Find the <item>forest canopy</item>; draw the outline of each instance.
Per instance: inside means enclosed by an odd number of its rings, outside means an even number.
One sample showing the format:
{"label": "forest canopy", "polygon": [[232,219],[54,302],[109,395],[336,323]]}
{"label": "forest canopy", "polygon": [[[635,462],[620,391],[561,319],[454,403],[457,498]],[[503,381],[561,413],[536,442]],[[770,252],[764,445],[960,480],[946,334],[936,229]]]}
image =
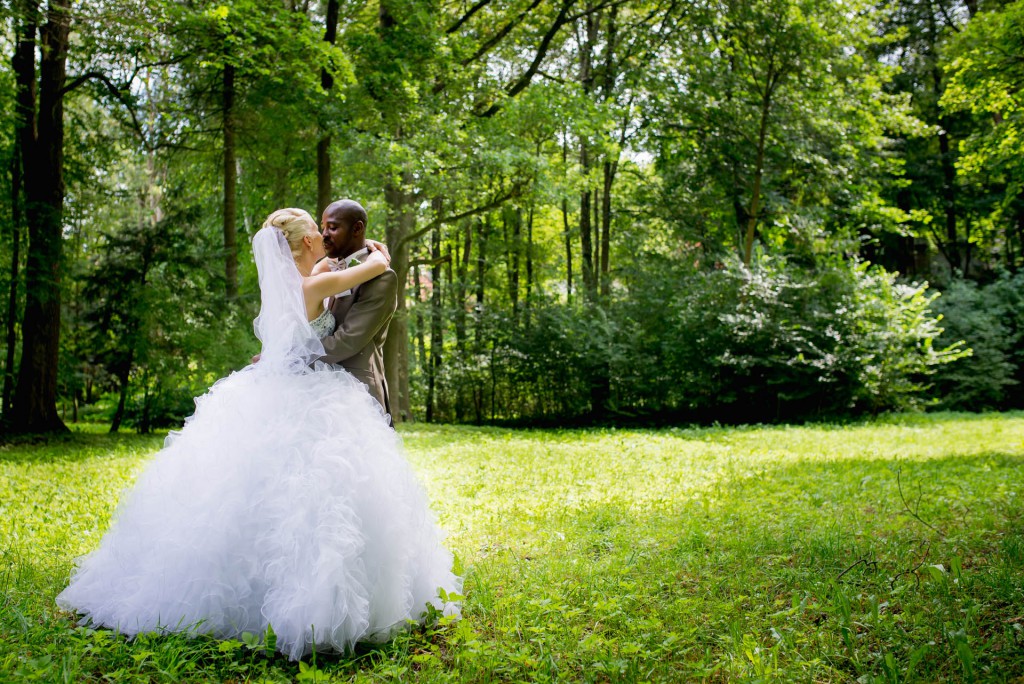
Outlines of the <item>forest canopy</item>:
{"label": "forest canopy", "polygon": [[393,0],[73,1],[3,0],[0,75],[0,279],[4,377],[1,409],[5,431],[50,433],[83,418],[146,431],[180,423],[212,381],[246,365],[260,347],[251,330],[260,299],[249,241],[273,209],[300,206],[316,216],[334,199],[357,198],[369,212],[368,235],[388,244],[402,289],[384,352],[396,420],[559,423],[570,421],[761,421],[831,417],[925,406],[978,410],[1024,406],[1024,136],[1021,107],[1024,1],[864,0]]}

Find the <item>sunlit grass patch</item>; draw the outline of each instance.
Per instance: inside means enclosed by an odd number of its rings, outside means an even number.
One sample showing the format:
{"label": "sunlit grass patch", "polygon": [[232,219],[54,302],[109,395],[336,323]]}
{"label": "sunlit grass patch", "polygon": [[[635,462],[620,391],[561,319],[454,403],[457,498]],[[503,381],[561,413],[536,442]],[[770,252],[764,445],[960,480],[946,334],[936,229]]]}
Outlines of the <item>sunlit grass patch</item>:
{"label": "sunlit grass patch", "polygon": [[96,545],[119,496],[163,438],[80,434],[53,444],[8,446],[0,454],[0,679],[99,681],[107,675],[126,681],[312,680],[535,681],[562,679],[593,681],[778,679],[807,681],[1008,680],[1024,674],[1024,414],[983,415],[894,416],[863,424],[687,429],[542,431],[415,425],[401,429],[410,460],[421,475],[467,581],[463,621],[404,633],[388,645],[297,665],[242,644],[156,635],[129,642],[106,631],[81,629],[52,605],[77,556]]}

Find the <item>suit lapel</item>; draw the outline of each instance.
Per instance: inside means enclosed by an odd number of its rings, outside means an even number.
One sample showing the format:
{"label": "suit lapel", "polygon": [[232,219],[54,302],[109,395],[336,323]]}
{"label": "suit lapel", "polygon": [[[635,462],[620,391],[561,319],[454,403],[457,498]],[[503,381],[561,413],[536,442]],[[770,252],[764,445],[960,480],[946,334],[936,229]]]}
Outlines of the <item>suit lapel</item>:
{"label": "suit lapel", "polygon": [[359,295],[359,286],[353,288],[350,295],[343,297],[335,297],[331,308],[336,320],[336,324],[340,325],[355,302]]}

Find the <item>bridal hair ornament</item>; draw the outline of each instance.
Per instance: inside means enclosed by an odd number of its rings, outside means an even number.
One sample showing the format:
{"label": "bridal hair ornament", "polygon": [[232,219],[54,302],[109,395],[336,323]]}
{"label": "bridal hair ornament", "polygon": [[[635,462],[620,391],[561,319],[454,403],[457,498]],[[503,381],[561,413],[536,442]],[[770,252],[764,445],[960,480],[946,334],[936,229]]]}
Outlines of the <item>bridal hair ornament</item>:
{"label": "bridal hair ornament", "polygon": [[269,367],[282,370],[300,370],[324,355],[324,348],[308,322],[302,291],[302,277],[295,263],[285,236],[279,228],[269,225],[260,229],[252,239],[253,252],[258,273],[261,296],[261,307],[259,315],[254,321],[254,332],[262,344],[259,368]]}

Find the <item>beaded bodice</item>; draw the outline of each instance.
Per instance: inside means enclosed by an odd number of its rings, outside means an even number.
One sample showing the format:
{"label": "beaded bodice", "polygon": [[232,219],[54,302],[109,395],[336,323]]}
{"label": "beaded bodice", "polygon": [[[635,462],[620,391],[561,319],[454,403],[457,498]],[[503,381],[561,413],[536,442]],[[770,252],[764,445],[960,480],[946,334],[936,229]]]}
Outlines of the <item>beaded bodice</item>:
{"label": "beaded bodice", "polygon": [[314,333],[317,338],[322,338],[333,333],[336,323],[335,317],[329,309],[325,309],[316,319],[310,321],[310,325]]}

